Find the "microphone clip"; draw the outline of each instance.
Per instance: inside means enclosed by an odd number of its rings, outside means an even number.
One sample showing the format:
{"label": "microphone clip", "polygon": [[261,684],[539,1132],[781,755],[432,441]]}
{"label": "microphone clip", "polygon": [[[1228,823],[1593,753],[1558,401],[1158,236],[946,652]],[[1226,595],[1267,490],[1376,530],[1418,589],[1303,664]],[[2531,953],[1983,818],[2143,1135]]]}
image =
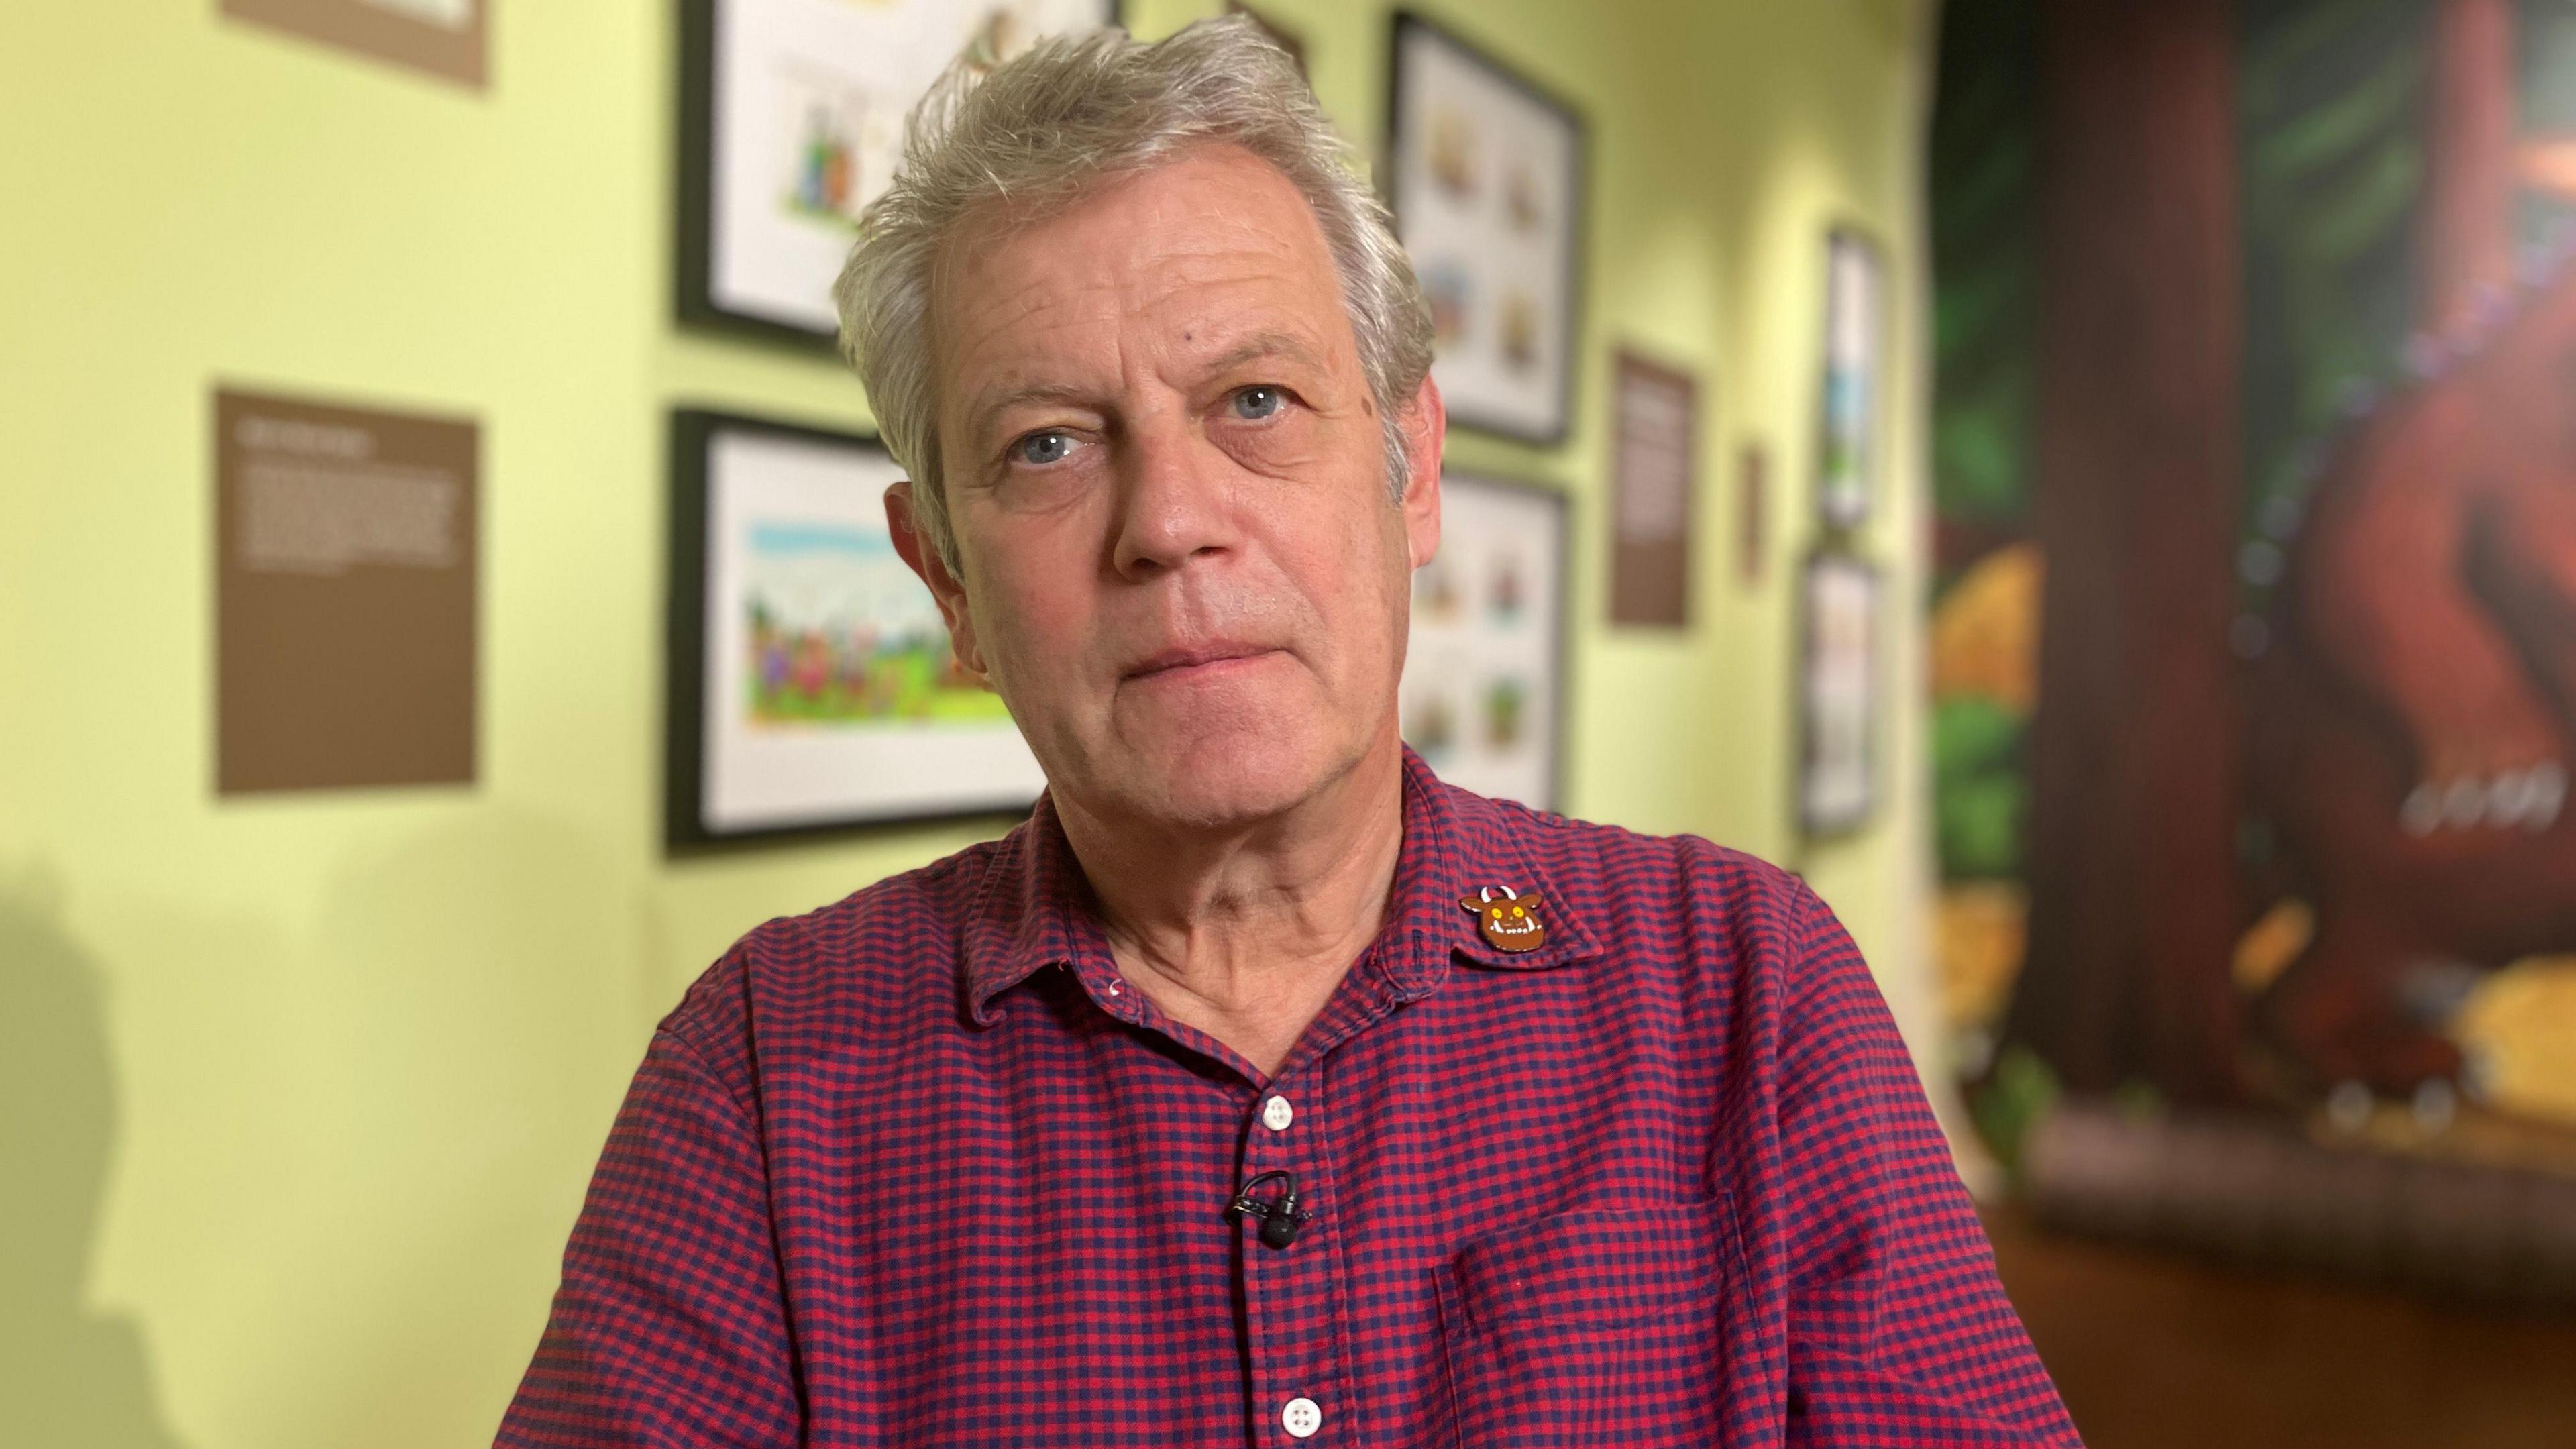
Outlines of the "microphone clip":
{"label": "microphone clip", "polygon": [[[1249,1215],[1261,1221],[1260,1240],[1273,1249],[1285,1249],[1293,1243],[1302,1225],[1312,1215],[1296,1206],[1298,1196],[1291,1173],[1282,1168],[1258,1173],[1241,1186],[1225,1210],[1229,1216]],[[1265,1201],[1255,1198],[1253,1192],[1273,1177],[1283,1181],[1283,1191],[1276,1200]]]}

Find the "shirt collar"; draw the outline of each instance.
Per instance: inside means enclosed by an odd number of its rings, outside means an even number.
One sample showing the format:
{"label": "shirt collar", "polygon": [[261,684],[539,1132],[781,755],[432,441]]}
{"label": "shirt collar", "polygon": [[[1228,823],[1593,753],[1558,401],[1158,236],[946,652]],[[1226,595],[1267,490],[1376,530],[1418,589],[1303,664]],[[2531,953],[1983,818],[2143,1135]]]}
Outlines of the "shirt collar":
{"label": "shirt collar", "polygon": [[1041,793],[1028,819],[1004,838],[971,910],[964,936],[965,983],[969,1016],[979,1027],[993,1021],[986,1007],[991,997],[1047,965],[1071,965],[1082,938],[1076,927],[1090,922],[1090,893],[1065,836],[1049,790]]}
{"label": "shirt collar", "polygon": [[[1408,746],[1403,748],[1403,840],[1375,953],[1399,1001],[1417,1000],[1440,985],[1454,956],[1484,967],[1516,971],[1548,970],[1597,956],[1601,949],[1572,906],[1571,882],[1543,872],[1527,849],[1529,832],[1541,826],[1516,808],[1443,784]],[[1050,792],[1041,795],[1029,818],[1001,842],[964,932],[964,982],[969,1017],[979,1026],[992,1022],[991,998],[1048,965],[1074,965],[1079,954],[1107,951],[1096,917],[1096,904],[1060,823]],[[1510,953],[1488,944],[1461,899],[1487,886],[1540,891],[1546,942],[1535,950]]]}

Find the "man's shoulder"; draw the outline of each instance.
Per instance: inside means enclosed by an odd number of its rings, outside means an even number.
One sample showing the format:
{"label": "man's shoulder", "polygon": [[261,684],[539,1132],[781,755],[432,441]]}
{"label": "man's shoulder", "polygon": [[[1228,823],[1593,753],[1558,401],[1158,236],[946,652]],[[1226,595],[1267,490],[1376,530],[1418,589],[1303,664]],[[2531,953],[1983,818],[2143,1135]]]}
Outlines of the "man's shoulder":
{"label": "man's shoulder", "polygon": [[886,876],[816,910],[769,920],[743,936],[735,948],[756,957],[763,966],[792,972],[809,964],[845,972],[848,967],[881,967],[933,956],[947,965],[960,934],[998,870],[1020,845],[1020,830],[999,838],[977,843],[913,869]]}
{"label": "man's shoulder", "polygon": [[716,1064],[747,1051],[757,1025],[829,1020],[844,1023],[919,1000],[925,985],[952,983],[968,923],[1021,833],[975,844],[922,866],[887,876],[811,911],[771,919],[745,933],[699,976],[660,1025]]}
{"label": "man's shoulder", "polygon": [[1444,786],[1450,792],[1471,855],[1494,861],[1525,861],[1538,888],[1551,893],[1561,914],[1598,923],[1605,947],[1641,931],[1682,931],[1771,958],[1794,948],[1818,903],[1803,879],[1765,860],[1692,833],[1650,834]]}
{"label": "man's shoulder", "polygon": [[1832,910],[1800,875],[1694,834],[1653,835],[1473,796],[1475,812],[1501,849],[1488,849],[1485,858],[1526,860],[1543,893],[1542,917],[1567,924],[1597,948],[1594,968],[1658,1001],[1695,1003],[1723,1018],[1730,1041],[1766,1059],[1795,1047],[1794,1059],[1777,1063],[1783,1072],[1811,1072],[1840,1053],[1904,1051],[1870,970]]}

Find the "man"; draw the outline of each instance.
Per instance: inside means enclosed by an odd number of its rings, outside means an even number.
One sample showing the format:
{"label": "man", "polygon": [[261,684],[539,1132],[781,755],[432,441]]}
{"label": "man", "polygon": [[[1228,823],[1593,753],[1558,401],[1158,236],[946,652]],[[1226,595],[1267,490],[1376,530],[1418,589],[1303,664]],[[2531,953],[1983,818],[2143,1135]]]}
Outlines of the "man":
{"label": "man", "polygon": [[1793,878],[1692,837],[1651,839],[1480,798],[1438,783],[1396,734],[1410,574],[1437,546],[1443,421],[1425,310],[1398,245],[1287,60],[1237,21],[1141,47],[1115,34],[1053,44],[926,102],[895,187],[873,207],[839,291],[847,335],[905,482],[886,498],[895,539],[943,608],[960,659],[1006,699],[1050,780],[1030,820],[1008,836],[746,937],[661,1025],[619,1118],[569,1248],[553,1318],[500,1438],[505,1445],[2072,1444],[2075,1437],[2010,1308],[1893,1025],[1842,929]]}

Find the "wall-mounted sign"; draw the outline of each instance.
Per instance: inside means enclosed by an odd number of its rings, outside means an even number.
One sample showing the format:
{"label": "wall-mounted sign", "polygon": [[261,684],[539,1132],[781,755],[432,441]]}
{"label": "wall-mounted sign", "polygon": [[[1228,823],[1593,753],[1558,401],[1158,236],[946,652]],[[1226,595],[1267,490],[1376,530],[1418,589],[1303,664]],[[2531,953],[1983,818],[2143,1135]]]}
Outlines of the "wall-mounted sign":
{"label": "wall-mounted sign", "polygon": [[487,83],[488,0],[221,0],[222,15],[278,29],[381,60],[479,88]]}
{"label": "wall-mounted sign", "polygon": [[1745,443],[1738,458],[1737,533],[1737,582],[1750,589],[1762,583],[1768,535],[1768,453],[1759,440]]}
{"label": "wall-mounted sign", "polygon": [[1693,377],[1622,350],[1615,364],[1613,508],[1610,619],[1613,624],[1684,626],[1689,622],[1691,555],[1690,543],[1696,487],[1697,387]]}
{"label": "wall-mounted sign", "polygon": [[216,394],[217,788],[224,793],[473,781],[476,767],[478,429],[469,421],[372,411],[221,389]]}

